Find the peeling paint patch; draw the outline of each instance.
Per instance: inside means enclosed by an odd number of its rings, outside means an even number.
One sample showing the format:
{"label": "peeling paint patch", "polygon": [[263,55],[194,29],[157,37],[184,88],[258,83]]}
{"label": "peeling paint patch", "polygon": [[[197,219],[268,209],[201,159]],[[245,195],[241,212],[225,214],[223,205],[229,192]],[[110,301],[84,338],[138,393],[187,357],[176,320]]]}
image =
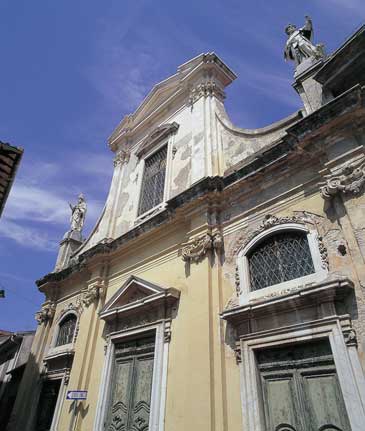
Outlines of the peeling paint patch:
{"label": "peeling paint patch", "polygon": [[196,145],[202,141],[204,136],[204,132],[201,132],[195,136],[194,137],[194,145]]}
{"label": "peeling paint patch", "polygon": [[177,194],[185,189],[186,189],[188,182],[189,179],[190,163],[183,168],[179,171],[178,175],[174,178],[174,183],[176,187],[173,192],[177,191]]}

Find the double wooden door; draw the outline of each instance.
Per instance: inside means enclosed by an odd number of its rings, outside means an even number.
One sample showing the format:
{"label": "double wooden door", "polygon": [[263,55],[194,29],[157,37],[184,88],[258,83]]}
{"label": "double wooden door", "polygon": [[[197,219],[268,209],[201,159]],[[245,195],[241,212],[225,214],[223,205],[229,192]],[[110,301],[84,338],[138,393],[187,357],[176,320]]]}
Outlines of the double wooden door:
{"label": "double wooden door", "polygon": [[105,431],[147,431],[149,427],[151,396],[153,371],[155,336],[129,341],[115,345],[115,353],[107,413],[105,420]]}
{"label": "double wooden door", "polygon": [[329,343],[324,339],[323,341],[299,345],[292,347],[260,351],[257,355],[258,366],[260,373],[266,424],[266,431],[351,431]]}

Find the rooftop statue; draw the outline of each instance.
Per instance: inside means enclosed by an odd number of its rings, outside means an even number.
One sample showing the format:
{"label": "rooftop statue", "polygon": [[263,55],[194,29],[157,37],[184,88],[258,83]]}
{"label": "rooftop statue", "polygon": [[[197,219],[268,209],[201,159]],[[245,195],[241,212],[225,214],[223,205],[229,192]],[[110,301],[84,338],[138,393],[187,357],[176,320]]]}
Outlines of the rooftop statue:
{"label": "rooftop statue", "polygon": [[285,33],[289,36],[285,47],[284,56],[285,60],[293,60],[297,66],[303,62],[306,59],[311,57],[315,59],[319,59],[324,57],[324,48],[322,44],[314,45],[312,41],[313,37],[313,25],[310,16],[305,16],[305,25],[298,29],[295,25],[289,24],[285,29]]}
{"label": "rooftop statue", "polygon": [[76,205],[73,206],[70,202],[69,205],[72,212],[70,219],[71,227],[71,231],[81,231],[83,227],[84,224],[87,207],[87,205],[84,197],[82,193],[78,197],[78,201]]}

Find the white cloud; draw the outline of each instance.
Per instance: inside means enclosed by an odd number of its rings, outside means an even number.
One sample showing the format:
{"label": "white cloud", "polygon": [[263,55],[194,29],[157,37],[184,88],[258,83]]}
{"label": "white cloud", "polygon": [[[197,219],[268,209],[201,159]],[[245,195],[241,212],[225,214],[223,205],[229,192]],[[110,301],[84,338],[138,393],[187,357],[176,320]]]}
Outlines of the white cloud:
{"label": "white cloud", "polygon": [[[69,185],[71,179],[80,173],[80,166],[72,162],[68,163],[66,158],[57,165],[43,161],[34,162],[25,159],[22,168],[12,188],[6,204],[3,215],[0,221],[0,237],[11,239],[25,247],[49,251],[57,248],[63,234],[69,227],[69,222],[71,213],[68,202],[70,201],[74,204],[80,191],[85,193],[88,207],[87,212],[85,230],[90,229],[100,214],[104,203],[87,193],[85,183],[79,186]],[[110,166],[112,162],[95,154],[83,154],[87,158],[82,170],[89,184],[91,178],[109,174],[108,172],[103,172],[107,169],[107,160]],[[104,182],[107,176],[102,176]]]}
{"label": "white cloud", "polygon": [[57,249],[58,245],[58,241],[53,240],[49,238],[45,230],[39,231],[41,230],[28,226],[23,226],[19,224],[12,221],[6,219],[2,219],[0,223],[0,236],[13,240],[24,247],[46,251],[53,251]]}

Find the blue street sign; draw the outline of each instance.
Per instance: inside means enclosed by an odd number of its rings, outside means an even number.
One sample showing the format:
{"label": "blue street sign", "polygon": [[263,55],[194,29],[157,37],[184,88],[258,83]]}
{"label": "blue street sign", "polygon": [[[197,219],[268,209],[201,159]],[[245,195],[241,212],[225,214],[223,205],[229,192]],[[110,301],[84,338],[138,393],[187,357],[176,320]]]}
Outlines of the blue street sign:
{"label": "blue street sign", "polygon": [[67,391],[66,399],[69,400],[86,400],[87,398],[87,391],[77,390],[69,390],[71,391]]}

